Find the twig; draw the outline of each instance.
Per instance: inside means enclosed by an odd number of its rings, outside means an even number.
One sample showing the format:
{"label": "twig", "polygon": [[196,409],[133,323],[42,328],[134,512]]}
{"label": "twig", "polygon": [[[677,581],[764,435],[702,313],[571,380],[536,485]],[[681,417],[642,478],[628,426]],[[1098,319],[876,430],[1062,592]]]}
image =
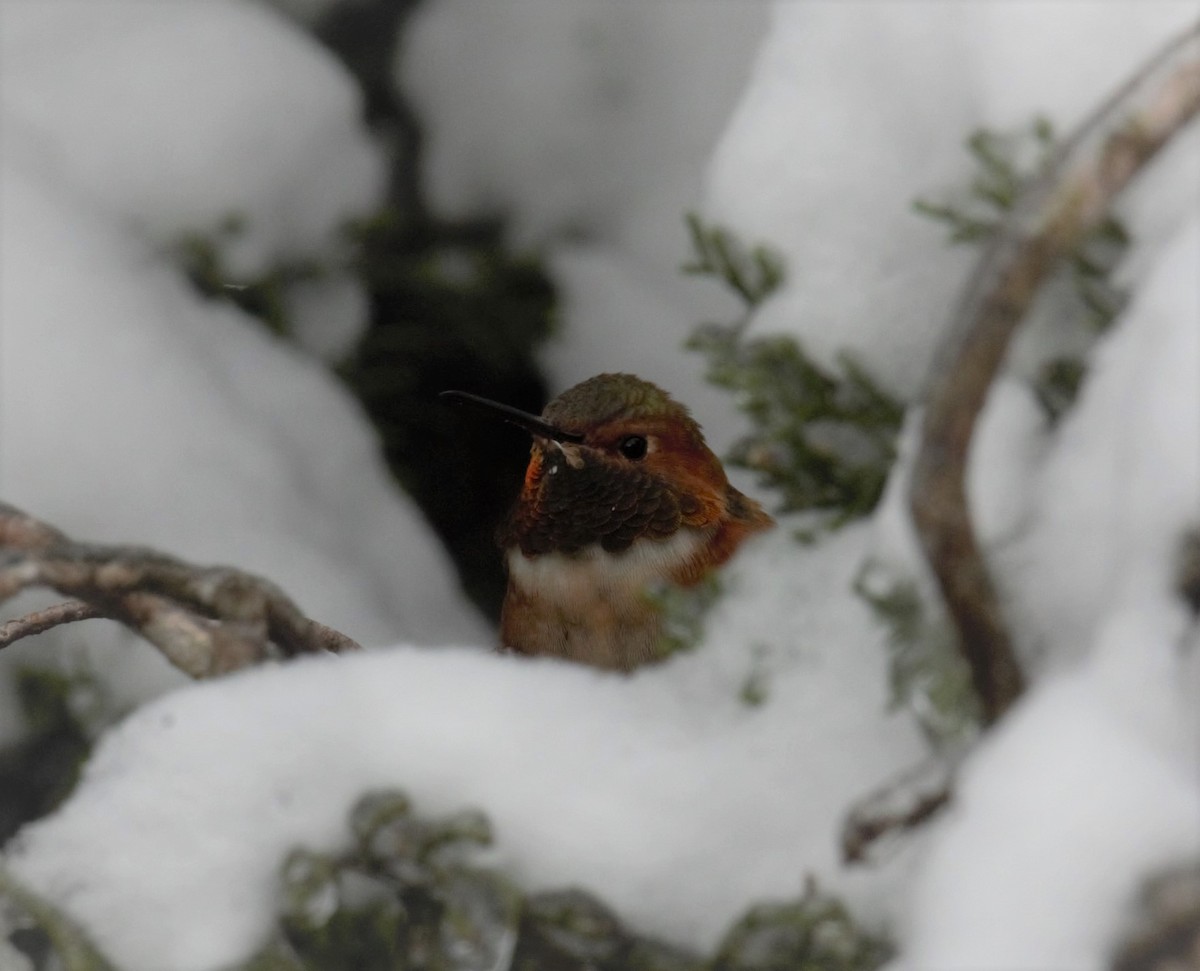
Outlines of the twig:
{"label": "twig", "polygon": [[42,609],[9,621],[0,626],[0,648],[5,647],[23,638],[41,633],[60,625],[104,616],[101,612],[91,605],[81,601],[73,600]]}
{"label": "twig", "polygon": [[1023,691],[1023,676],[970,519],[964,483],[968,450],[978,416],[1013,335],[1043,283],[1055,267],[1103,217],[1119,192],[1187,122],[1200,112],[1200,62],[1195,47],[1200,35],[1199,23],[1162,50],[1073,137],[1047,174],[1023,193],[1016,208],[982,258],[957,309],[951,333],[941,349],[927,392],[921,443],[914,469],[909,500],[918,535],[958,632],[961,651],[970,666],[986,722],[996,721]]}
{"label": "twig", "polygon": [[359,649],[357,642],[307,617],[277,586],[262,578],[228,567],[200,567],[146,548],[76,543],[54,528],[6,504],[0,502],[0,603],[30,588],[49,588],[76,600],[20,618],[0,628],[0,646],[60,624],[92,617],[111,618],[134,630],[161,650],[171,662],[195,678],[219,674],[263,661],[273,645],[285,656],[326,651],[337,652]]}
{"label": "twig", "polygon": [[952,798],[953,778],[959,760],[952,758],[933,758],[910,769],[867,795],[851,806],[843,823],[841,838],[842,859],[848,864],[868,862],[870,852],[876,852],[881,838],[913,829],[923,824],[947,806]]}

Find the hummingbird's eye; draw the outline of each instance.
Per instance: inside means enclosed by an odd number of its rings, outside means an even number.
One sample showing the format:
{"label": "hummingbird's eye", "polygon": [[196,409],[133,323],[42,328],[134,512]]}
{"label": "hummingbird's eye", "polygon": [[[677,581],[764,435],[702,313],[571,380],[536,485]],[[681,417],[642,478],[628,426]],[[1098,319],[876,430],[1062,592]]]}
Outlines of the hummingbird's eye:
{"label": "hummingbird's eye", "polygon": [[618,445],[618,449],[625,458],[636,461],[644,458],[647,452],[647,441],[643,436],[631,435],[623,438]]}

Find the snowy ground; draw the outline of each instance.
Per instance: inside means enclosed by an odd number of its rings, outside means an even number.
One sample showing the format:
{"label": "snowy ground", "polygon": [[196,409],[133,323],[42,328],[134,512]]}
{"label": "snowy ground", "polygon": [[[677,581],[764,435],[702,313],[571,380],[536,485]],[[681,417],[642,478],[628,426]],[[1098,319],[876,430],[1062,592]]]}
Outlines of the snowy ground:
{"label": "snowy ground", "polygon": [[[704,946],[751,900],[795,894],[812,871],[899,939],[905,969],[1098,969],[1126,901],[1154,867],[1200,855],[1200,656],[1195,624],[1169,590],[1175,545],[1200,508],[1200,321],[1194,135],[1148,173],[1124,209],[1138,244],[1124,273],[1136,299],[1095,353],[1084,397],[1053,434],[1039,422],[1023,383],[1008,377],[992,397],[972,469],[972,498],[1038,684],[965,764],[956,805],[919,848],[917,866],[845,872],[832,839],[848,802],[922,756],[924,742],[905,715],[886,713],[884,634],[849,585],[868,555],[917,570],[894,490],[875,520],[805,548],[779,529],[740,556],[700,649],[628,679],[557,664],[496,657],[451,592],[443,559],[384,485],[350,409],[320,372],[226,312],[199,305],[154,255],[159,207],[120,187],[115,167],[85,166],[64,102],[31,93],[74,72],[87,81],[97,49],[44,40],[65,66],[10,100],[21,138],[5,148],[2,493],[77,533],[154,542],[198,558],[232,560],[279,578],[314,614],[349,629],[463,646],[439,651],[404,645],[362,657],[305,661],[183,689],[142,708],[103,740],[77,793],[58,814],[28,829],[7,855],[12,870],[78,918],[123,968],[208,969],[248,953],[266,930],[278,860],[291,845],[337,846],[348,806],[366,787],[400,785],[429,813],[478,804],[495,822],[497,863],[532,886],[588,885],[638,928]],[[1157,43],[1194,14],[1194,4],[782,4],[753,57],[764,14],[714,4],[695,22],[626,5],[522,3],[529,35],[461,0],[439,0],[412,36],[404,73],[433,122],[435,197],[445,206],[511,208],[523,238],[547,246],[569,294],[565,336],[551,361],[563,384],[610,366],[640,371],[690,399],[699,367],[679,364],[678,342],[697,307],[729,309],[714,296],[679,298],[679,210],[704,195],[710,215],[788,256],[789,285],[761,309],[753,327],[797,332],[821,355],[844,345],[860,353],[903,394],[913,396],[966,265],[963,253],[944,250],[939,230],[906,214],[912,197],[968,178],[961,140],[973,125],[1019,125],[1041,110],[1066,130]],[[211,18],[260,36],[260,52],[291,43],[301,66],[276,96],[311,84],[311,104],[328,106],[324,152],[369,153],[329,89],[345,83],[293,29],[255,9],[211,2],[155,6],[159,50],[182,52],[192,32],[169,33],[173,18]],[[737,428],[727,401],[705,395],[695,407],[720,442]],[[309,174],[314,186],[370,168],[360,160]],[[473,51],[477,75],[444,53],[453,41]],[[138,36],[142,20],[113,24],[107,44]],[[767,686],[761,706],[740,697],[750,676]],[[196,210],[218,218],[229,202],[217,193]],[[267,519],[255,495],[291,502]],[[19,35],[31,51],[39,34],[32,14]],[[229,83],[259,76],[222,61]],[[184,138],[164,115],[161,144]],[[705,190],[699,153],[713,149]],[[345,188],[348,210],[371,199]],[[264,235],[263,253],[291,237]]]}

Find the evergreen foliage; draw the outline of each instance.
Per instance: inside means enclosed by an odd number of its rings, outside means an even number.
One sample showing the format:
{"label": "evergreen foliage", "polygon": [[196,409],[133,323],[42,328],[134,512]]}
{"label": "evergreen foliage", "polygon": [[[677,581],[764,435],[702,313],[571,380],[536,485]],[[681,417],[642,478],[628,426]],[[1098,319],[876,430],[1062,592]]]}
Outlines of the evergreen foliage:
{"label": "evergreen foliage", "polygon": [[681,267],[686,274],[711,277],[723,283],[739,296],[748,310],[755,308],[775,291],[785,280],[785,269],[782,260],[766,246],[758,245],[747,250],[732,233],[719,227],[707,226],[696,213],[690,213],[685,217],[693,250],[692,259]]}
{"label": "evergreen foliage", "polygon": [[887,630],[890,653],[890,702],[893,708],[903,706],[912,711],[930,743],[936,747],[954,746],[973,737],[982,722],[978,698],[972,685],[970,672],[956,645],[956,635],[945,616],[931,608],[913,580],[894,575],[876,563],[868,563],[856,578],[854,590],[872,609]]}
{"label": "evergreen foliage", "polygon": [[283,907],[276,936],[266,950],[246,965],[245,970],[347,968],[356,971],[390,971],[395,968],[464,969],[503,967],[515,940],[520,894],[496,873],[466,864],[470,851],[491,842],[487,819],[472,812],[436,821],[424,821],[413,814],[408,798],[398,791],[369,794],[359,802],[351,814],[352,846],[348,852],[331,855],[296,849],[282,867]]}
{"label": "evergreen foliage", "polygon": [[751,651],[749,669],[742,683],[739,693],[740,700],[749,707],[757,707],[765,703],[769,695],[769,674],[764,661],[770,646],[759,642],[751,645]]}
{"label": "evergreen foliage", "polygon": [[881,966],[893,956],[892,947],[885,941],[869,934],[856,924],[845,906],[838,899],[821,893],[810,878],[802,896],[795,902],[759,905],[750,909],[728,932],[709,967],[711,971],[870,971]]}
{"label": "evergreen foliage", "polygon": [[722,590],[720,578],[717,573],[710,573],[693,586],[688,588],[665,584],[655,589],[647,590],[645,595],[661,615],[663,632],[658,646],[659,656],[665,658],[675,653],[692,649],[697,645],[704,632],[704,625],[707,614],[720,597]]}
{"label": "evergreen foliage", "polygon": [[174,248],[175,256],[192,285],[207,298],[228,301],[260,321],[271,332],[280,337],[293,337],[287,301],[287,289],[296,283],[318,280],[331,270],[314,260],[282,261],[251,277],[241,277],[231,271],[223,255],[227,247],[246,230],[244,218],[232,213],[210,234],[195,232],[185,234]]}
{"label": "evergreen foliage", "polygon": [[604,904],[585,891],[574,889],[526,895],[503,876],[471,862],[471,856],[491,841],[487,819],[474,811],[431,822],[416,816],[404,794],[393,791],[367,795],[352,812],[353,847],[344,854],[293,853],[283,868],[284,909],[274,941],[239,971],[322,971],[332,968],[360,971],[483,971],[490,968],[529,971],[873,971],[891,955],[889,945],[858,928],[841,902],[820,893],[811,882],[799,901],[755,907],[735,923],[712,957],[707,959],[632,932]]}
{"label": "evergreen foliage", "polygon": [[116,719],[117,714],[93,677],[85,672],[70,673],[39,667],[21,667],[12,674],[15,695],[26,730],[19,740],[0,750],[0,843],[4,842],[26,822],[49,813],[72,791],[100,728]]}
{"label": "evergreen foliage", "polygon": [[[982,245],[994,237],[1015,206],[1022,190],[1055,160],[1059,142],[1050,121],[1038,116],[1025,129],[1004,134],[981,128],[970,135],[965,145],[977,168],[967,187],[944,201],[916,200],[915,211],[946,226],[950,243]],[[1064,325],[1077,322],[1094,335],[1102,334],[1126,305],[1129,295],[1112,281],[1113,271],[1127,251],[1131,238],[1121,222],[1110,213],[1067,258],[1050,286],[1073,295],[1063,312],[1070,316]],[[1044,362],[1034,383],[1033,390],[1049,421],[1056,422],[1075,400],[1087,370],[1081,357],[1056,357]]]}
{"label": "evergreen foliage", "polygon": [[[253,958],[226,971],[874,971],[892,955],[891,945],[858,926],[840,901],[819,891],[812,879],[798,900],[754,906],[733,924],[710,958],[631,932],[612,911],[590,893],[577,889],[527,894],[503,876],[472,859],[492,841],[488,819],[472,810],[434,821],[417,816],[405,794],[392,790],[368,794],[351,810],[351,845],[343,852],[294,851],[284,863],[281,875],[281,914],[270,940]],[[0,927],[27,957],[32,971],[63,967],[76,971],[114,971],[64,915],[0,873],[0,906],[19,909],[20,920]]]}
{"label": "evergreen foliage", "polygon": [[84,934],[48,901],[33,893],[4,869],[0,867],[0,967],[7,971],[114,971],[111,964],[100,954]]}
{"label": "evergreen foliage", "polygon": [[815,363],[795,340],[787,336],[746,337],[749,315],[783,280],[782,263],[763,246],[747,250],[725,230],[705,226],[695,215],[688,218],[694,252],[694,259],[684,267],[685,272],[716,277],[742,298],[745,308],[743,318],[728,324],[706,324],[697,329],[687,346],[708,358],[707,380],[734,393],[740,409],[749,417],[753,431],[739,439],[728,458],[732,465],[756,471],[762,484],[780,494],[782,511],[816,510],[827,514],[828,525],[836,526],[869,513],[878,502],[895,454],[895,442],[903,410],[850,355],[842,355],[834,372]]}

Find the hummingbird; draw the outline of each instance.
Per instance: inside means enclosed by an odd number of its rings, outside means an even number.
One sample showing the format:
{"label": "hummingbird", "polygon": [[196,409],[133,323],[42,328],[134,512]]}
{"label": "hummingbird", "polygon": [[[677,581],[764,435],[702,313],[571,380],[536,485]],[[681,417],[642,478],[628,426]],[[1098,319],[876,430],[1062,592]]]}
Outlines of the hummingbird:
{"label": "hummingbird", "polygon": [[538,416],[461,391],[442,392],[445,399],[474,405],[528,431],[534,439],[521,491],[498,535],[509,575],[500,622],[501,648],[528,655],[549,655],[607,669],[628,671],[662,657],[663,619],[654,595],[669,587],[692,587],[729,558],[746,538],[775,524],[758,503],[733,487],[688,410],[660,388],[631,374],[605,373],[586,380],[554,398]]}

